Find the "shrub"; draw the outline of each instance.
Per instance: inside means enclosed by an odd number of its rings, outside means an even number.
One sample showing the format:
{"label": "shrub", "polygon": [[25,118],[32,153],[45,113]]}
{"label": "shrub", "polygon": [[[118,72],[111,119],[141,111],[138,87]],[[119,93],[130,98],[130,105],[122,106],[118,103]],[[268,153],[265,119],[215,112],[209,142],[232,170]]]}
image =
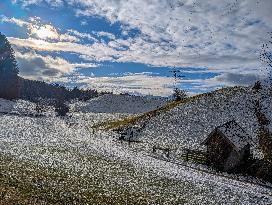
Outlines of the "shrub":
{"label": "shrub", "polygon": [[60,100],[57,100],[55,107],[55,111],[56,111],[58,116],[67,116],[65,115],[69,112],[69,108],[68,105],[66,105],[64,101]]}

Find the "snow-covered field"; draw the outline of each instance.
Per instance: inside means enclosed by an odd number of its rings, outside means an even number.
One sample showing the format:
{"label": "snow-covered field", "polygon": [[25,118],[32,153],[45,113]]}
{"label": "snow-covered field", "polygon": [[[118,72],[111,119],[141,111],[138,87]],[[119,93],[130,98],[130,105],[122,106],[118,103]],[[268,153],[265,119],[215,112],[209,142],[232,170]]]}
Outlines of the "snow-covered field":
{"label": "snow-covered field", "polygon": [[[226,93],[216,92],[210,97],[204,97],[189,103],[175,107],[175,108],[151,119],[147,124],[142,134],[142,141],[149,145],[147,146],[160,145],[166,147],[183,149],[181,148],[202,149],[204,148],[199,144],[204,141],[208,135],[217,127],[229,121],[234,120],[241,126],[252,139],[252,149],[255,155],[258,155],[257,140],[258,123],[254,113],[254,99],[260,99],[263,111],[272,122],[272,94],[267,98],[262,98],[264,93],[254,94],[253,93],[250,88],[240,88],[235,90],[233,89]],[[270,128],[272,131],[272,123]]]}
{"label": "snow-covered field", "polygon": [[0,98],[0,113],[22,113],[20,114],[29,113],[33,113],[35,108],[35,104],[27,101],[21,100],[19,100],[16,102],[11,101]]}
{"label": "snow-covered field", "polygon": [[[213,175],[151,157],[149,153],[144,148],[141,152],[141,144],[131,146],[116,140],[112,132],[94,132],[88,128],[92,125],[126,116],[125,114],[89,113],[76,112],[70,114],[70,117],[60,118],[53,116],[49,116],[38,118],[24,116],[0,115],[0,156],[12,157],[12,161],[1,161],[0,171],[9,166],[5,173],[19,181],[24,179],[28,183],[34,183],[30,185],[40,191],[40,195],[49,194],[61,196],[63,200],[77,200],[77,204],[208,204],[272,204],[272,197],[271,190],[258,186]],[[29,168],[36,170],[35,166],[41,168],[35,172],[39,173],[47,169],[57,170],[53,177],[48,176],[44,178],[36,174],[25,177],[30,173]],[[181,113],[190,113],[190,109],[195,103],[169,111],[174,117],[183,116],[178,118],[182,120],[186,116],[180,115],[175,115],[177,109],[184,109]],[[158,127],[162,126],[169,131],[181,125],[182,123],[174,127],[167,127],[163,122]],[[167,113],[156,120],[161,123],[162,119],[169,120]],[[203,111],[207,104],[200,103],[199,111]],[[19,171],[20,163],[29,165]],[[146,133],[154,125],[155,119],[147,128]],[[201,119],[197,116],[189,121],[194,122]],[[191,143],[188,136],[182,143]],[[196,110],[196,105],[192,111],[191,118]],[[9,102],[5,101],[4,106],[9,107]],[[42,190],[42,186],[48,188],[47,192]],[[150,131],[151,137],[155,134]],[[67,201],[66,204],[74,204]],[[149,140],[156,140],[155,137]],[[220,124],[220,120],[215,122]],[[146,140],[145,144],[150,143]]]}
{"label": "snow-covered field", "polygon": [[97,98],[92,99],[86,102],[76,102],[71,105],[72,110],[79,112],[90,113],[88,112],[97,113],[128,113],[132,114],[148,112],[149,111],[161,107],[167,103],[166,99],[164,98],[155,97],[151,98],[140,96],[119,95],[111,94],[107,94],[101,96]]}

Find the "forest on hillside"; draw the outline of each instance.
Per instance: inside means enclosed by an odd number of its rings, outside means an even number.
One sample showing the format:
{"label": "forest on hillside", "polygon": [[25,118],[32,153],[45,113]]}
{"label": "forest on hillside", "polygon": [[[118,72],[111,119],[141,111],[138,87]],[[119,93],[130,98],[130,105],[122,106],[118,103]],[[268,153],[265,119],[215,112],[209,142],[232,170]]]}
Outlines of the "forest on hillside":
{"label": "forest on hillside", "polygon": [[99,96],[97,95],[105,94],[105,92],[101,93],[94,89],[80,89],[77,87],[72,88],[74,89],[69,89],[66,87],[57,83],[51,84],[44,82],[33,80],[25,79],[19,76],[19,69],[15,57],[14,52],[10,44],[5,35],[0,33],[0,98],[9,99],[9,100],[16,99],[21,99],[28,100],[33,102],[37,102],[41,99],[48,99],[48,102],[63,101],[68,101],[73,99],[77,99],[86,101],[87,100]]}

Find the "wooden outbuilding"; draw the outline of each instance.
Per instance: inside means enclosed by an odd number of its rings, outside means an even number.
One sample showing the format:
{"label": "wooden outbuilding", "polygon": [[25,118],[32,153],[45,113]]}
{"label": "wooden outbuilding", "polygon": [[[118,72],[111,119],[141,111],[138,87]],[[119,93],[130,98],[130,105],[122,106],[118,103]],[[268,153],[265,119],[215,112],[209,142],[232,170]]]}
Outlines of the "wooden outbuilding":
{"label": "wooden outbuilding", "polygon": [[230,121],[218,127],[217,127],[210,133],[206,139],[202,144],[207,146],[207,163],[212,166],[222,171],[234,171],[242,167],[246,162],[250,155],[250,139],[246,132],[244,131],[242,127],[238,125],[235,121]]}

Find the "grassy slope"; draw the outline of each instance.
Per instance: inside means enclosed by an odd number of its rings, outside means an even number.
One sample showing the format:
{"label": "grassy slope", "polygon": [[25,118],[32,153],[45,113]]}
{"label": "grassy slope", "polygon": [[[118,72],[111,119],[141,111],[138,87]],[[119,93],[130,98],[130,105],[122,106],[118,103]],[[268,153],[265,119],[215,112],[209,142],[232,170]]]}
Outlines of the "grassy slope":
{"label": "grassy slope", "polygon": [[166,112],[174,108],[183,104],[185,104],[207,97],[211,97],[216,93],[221,93],[225,95],[227,95],[233,92],[237,92],[241,90],[243,88],[239,87],[232,87],[228,88],[224,88],[211,92],[197,95],[189,97],[181,101],[176,101],[170,102],[166,105],[162,107],[149,112],[134,116],[132,116],[118,120],[106,122],[101,123],[91,127],[91,129],[97,130],[98,129],[106,130],[119,129],[135,124],[142,121],[142,122],[150,120],[151,118],[161,114],[162,113]]}
{"label": "grassy slope", "polygon": [[[45,168],[33,162],[21,160],[6,156],[0,155],[0,205],[5,204],[100,204],[183,204],[190,201],[190,193],[187,189],[192,186],[187,183],[185,187],[183,182],[159,177],[150,173],[143,173],[139,170],[137,170],[131,166],[126,165],[96,156],[82,156],[78,153],[71,153],[76,156],[82,161],[89,166],[88,175],[81,175],[81,173],[73,172],[62,169]],[[111,129],[126,126],[141,120],[146,120],[181,104],[196,100],[202,97],[207,97],[213,93],[191,97],[182,102],[173,102],[162,108],[134,117],[124,119],[120,121],[113,121],[109,123],[101,124],[96,128]],[[215,92],[227,93],[235,89],[223,89]],[[196,186],[192,190],[199,190]],[[53,152],[58,152],[58,149]],[[187,190],[184,190],[183,185]],[[179,194],[177,196],[177,189]]]}
{"label": "grassy slope", "polygon": [[[33,162],[18,160],[11,157],[4,156],[0,156],[0,205],[19,204],[33,204],[37,205],[42,204],[140,204],[148,204],[152,202],[156,204],[174,204],[187,202],[185,197],[175,196],[171,192],[171,188],[181,185],[177,190],[181,188],[183,183],[150,175],[139,175],[139,170],[136,170],[131,167],[123,165],[104,159],[90,156],[88,160],[95,165],[94,170],[90,170],[90,175],[86,176],[82,176],[78,173],[73,173],[58,169],[45,168],[38,165]],[[131,182],[134,186],[121,184],[115,178],[122,178]],[[95,177],[91,176],[92,172],[101,172]],[[111,180],[107,180],[104,176],[111,176]],[[103,171],[99,171],[99,168],[103,168]]]}

